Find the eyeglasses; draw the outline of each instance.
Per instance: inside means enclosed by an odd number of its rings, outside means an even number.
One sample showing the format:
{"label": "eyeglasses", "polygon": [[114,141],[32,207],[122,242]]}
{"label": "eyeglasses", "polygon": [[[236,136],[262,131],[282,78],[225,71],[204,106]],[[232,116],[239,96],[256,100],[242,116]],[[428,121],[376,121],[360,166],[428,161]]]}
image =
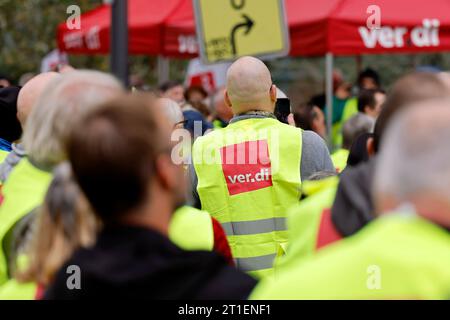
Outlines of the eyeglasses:
{"label": "eyeglasses", "polygon": [[181,125],[184,127],[188,120],[184,120],[180,121],[174,124],[174,128],[177,128]]}

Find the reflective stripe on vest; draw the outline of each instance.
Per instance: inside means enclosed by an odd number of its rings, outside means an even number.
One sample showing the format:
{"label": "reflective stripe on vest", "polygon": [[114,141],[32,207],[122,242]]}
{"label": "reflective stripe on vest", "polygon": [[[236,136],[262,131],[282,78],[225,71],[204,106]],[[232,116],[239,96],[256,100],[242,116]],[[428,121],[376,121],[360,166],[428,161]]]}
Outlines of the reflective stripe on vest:
{"label": "reflective stripe on vest", "polygon": [[239,258],[235,259],[236,265],[239,269],[246,272],[257,271],[263,269],[269,269],[273,267],[273,262],[276,256],[276,252],[275,254],[271,254],[263,256],[252,257],[246,258]]}
{"label": "reflective stripe on vest", "polygon": [[268,219],[259,220],[251,221],[236,221],[232,222],[222,223],[222,226],[227,236],[236,235],[246,235],[255,234],[266,233],[274,231],[283,231],[287,230],[286,223],[286,218],[270,218]]}
{"label": "reflective stripe on vest", "polygon": [[198,179],[197,189],[203,209],[207,211],[223,225],[236,263],[239,268],[259,277],[270,273],[273,267],[273,261],[280,247],[287,243],[286,216],[288,208],[299,201],[300,187],[300,168],[302,141],[302,130],[289,126],[270,118],[242,120],[229,124],[226,128],[214,131],[196,140],[193,147],[193,160]]}

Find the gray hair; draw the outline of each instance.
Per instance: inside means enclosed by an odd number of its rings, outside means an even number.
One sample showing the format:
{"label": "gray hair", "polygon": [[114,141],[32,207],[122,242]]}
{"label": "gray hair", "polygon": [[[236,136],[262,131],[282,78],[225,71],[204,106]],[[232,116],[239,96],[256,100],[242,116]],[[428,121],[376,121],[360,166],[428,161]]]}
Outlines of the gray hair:
{"label": "gray hair", "polygon": [[173,126],[183,121],[184,117],[180,107],[178,103],[171,99],[167,98],[159,98],[159,104],[161,108],[164,115],[170,123]]}
{"label": "gray hair", "polygon": [[343,125],[342,131],[343,137],[343,146],[345,149],[349,149],[358,136],[364,133],[369,133],[373,132],[373,130],[375,123],[375,119],[371,118],[371,117],[359,112],[346,121]]}
{"label": "gray hair", "polygon": [[25,127],[23,138],[23,144],[28,155],[36,164],[46,168],[51,168],[66,159],[66,153],[64,149],[64,144],[73,124],[85,114],[96,106],[103,103],[124,92],[123,87],[117,79],[110,75],[96,71],[81,70],[66,73],[49,83],[30,114]]}
{"label": "gray hair", "polygon": [[377,161],[374,182],[374,192],[376,201],[384,194],[394,198],[398,202],[407,202],[412,200],[415,195],[426,193],[431,193],[439,195],[450,202],[450,146],[448,142],[450,138],[450,100],[435,100],[415,105],[407,108],[395,116],[388,126]]}

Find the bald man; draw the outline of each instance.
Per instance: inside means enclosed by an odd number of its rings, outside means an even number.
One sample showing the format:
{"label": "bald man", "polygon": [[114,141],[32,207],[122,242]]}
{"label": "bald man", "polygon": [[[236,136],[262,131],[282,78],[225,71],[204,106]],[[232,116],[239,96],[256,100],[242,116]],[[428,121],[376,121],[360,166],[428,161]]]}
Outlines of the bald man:
{"label": "bald man", "polygon": [[[42,73],[29,80],[20,90],[17,99],[17,112],[16,116],[19,121],[22,128],[24,128],[27,119],[32,110],[33,107],[49,83],[54,79],[60,76],[57,72],[48,72],[46,73]],[[21,143],[12,143],[12,150],[0,166],[0,181],[1,183],[5,182],[9,175],[9,174],[18,162],[26,155],[23,147]]]}
{"label": "bald man", "polygon": [[284,250],[287,240],[285,220],[288,208],[298,202],[301,181],[318,171],[333,171],[334,169],[325,143],[317,134],[299,129],[279,122],[274,115],[277,92],[276,86],[272,84],[271,74],[263,62],[253,57],[244,57],[236,61],[227,71],[227,87],[224,95],[226,104],[233,112],[234,116],[227,127],[213,132],[196,140],[193,147],[193,168],[191,175],[193,183],[194,197],[199,199],[201,208],[209,212],[221,222],[227,234],[237,266],[241,269],[259,278],[271,275],[273,271],[273,262],[276,255]]}

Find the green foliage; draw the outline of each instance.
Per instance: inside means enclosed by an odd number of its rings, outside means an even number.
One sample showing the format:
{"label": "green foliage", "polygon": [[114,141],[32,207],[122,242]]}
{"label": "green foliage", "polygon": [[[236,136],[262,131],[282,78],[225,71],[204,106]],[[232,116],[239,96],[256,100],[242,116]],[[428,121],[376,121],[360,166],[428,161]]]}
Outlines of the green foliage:
{"label": "green foliage", "polygon": [[[29,72],[39,72],[41,59],[49,52],[56,47],[56,29],[58,24],[66,20],[68,16],[66,12],[68,6],[75,4],[80,6],[82,12],[89,10],[103,2],[100,0],[0,0],[0,72],[6,73],[12,78],[16,80],[24,73]],[[73,60],[75,65],[95,66],[101,68],[104,63],[105,57],[78,57]]]}

